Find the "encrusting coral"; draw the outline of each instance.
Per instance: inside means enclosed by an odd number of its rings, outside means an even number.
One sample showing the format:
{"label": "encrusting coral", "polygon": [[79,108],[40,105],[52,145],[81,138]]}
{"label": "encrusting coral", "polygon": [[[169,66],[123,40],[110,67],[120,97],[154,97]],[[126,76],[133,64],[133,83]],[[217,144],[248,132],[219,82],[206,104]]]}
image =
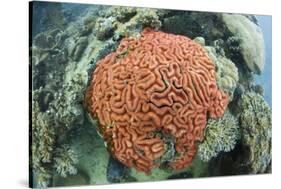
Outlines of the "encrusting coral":
{"label": "encrusting coral", "polygon": [[168,161],[170,166],[175,169],[181,169],[190,165],[196,153],[196,141],[202,141],[208,114],[211,118],[218,118],[222,116],[228,103],[228,95],[218,89],[216,84],[215,67],[202,46],[183,36],[158,32],[146,28],[141,34],[141,38],[123,38],[117,50],[98,62],[87,91],[85,99],[85,104],[92,116],[98,118],[100,131],[108,145],[109,149],[118,160],[129,167],[134,167],[138,170],[149,173],[152,168],[160,166],[159,159],[165,154],[166,148],[165,137],[170,136],[174,137],[175,157]]}
{"label": "encrusting coral", "polygon": [[207,124],[206,127],[204,134],[205,139],[204,140],[198,147],[198,154],[201,160],[208,162],[211,158],[216,157],[219,152],[228,152],[232,150],[235,146],[237,141],[240,137],[240,132],[238,122],[236,118],[228,111],[226,111],[223,117],[216,120],[217,119],[209,119]]}

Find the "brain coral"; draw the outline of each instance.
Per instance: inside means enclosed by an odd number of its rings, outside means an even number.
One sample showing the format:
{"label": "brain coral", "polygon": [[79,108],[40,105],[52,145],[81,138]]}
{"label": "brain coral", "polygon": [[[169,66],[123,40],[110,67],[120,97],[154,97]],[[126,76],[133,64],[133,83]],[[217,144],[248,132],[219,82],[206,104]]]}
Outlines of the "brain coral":
{"label": "brain coral", "polygon": [[160,166],[161,158],[170,149],[166,142],[167,138],[173,138],[174,155],[168,162],[169,166],[175,169],[181,169],[190,165],[196,153],[196,141],[202,141],[204,129],[207,121],[207,117],[218,118],[222,116],[228,103],[228,98],[227,94],[219,90],[216,84],[215,67],[202,47],[187,37],[154,31],[147,28],[141,33],[141,38],[124,38],[117,49],[98,62],[92,76],[85,98],[85,103],[90,114],[99,120],[99,129],[108,146],[109,151],[121,162],[129,167],[134,167],[139,171],[149,173],[152,168]]}

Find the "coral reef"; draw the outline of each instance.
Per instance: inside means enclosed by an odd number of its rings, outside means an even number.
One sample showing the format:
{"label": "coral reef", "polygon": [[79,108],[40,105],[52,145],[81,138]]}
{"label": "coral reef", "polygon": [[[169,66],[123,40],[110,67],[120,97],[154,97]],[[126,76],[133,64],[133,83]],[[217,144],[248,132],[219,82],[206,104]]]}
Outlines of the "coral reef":
{"label": "coral reef", "polygon": [[271,110],[270,108],[261,95],[253,92],[248,92],[243,94],[239,102],[239,106],[241,109],[240,122],[242,142],[245,156],[241,163],[242,168],[247,168],[249,173],[264,173],[268,168],[271,164]]}
{"label": "coral reef", "polygon": [[[32,111],[31,150],[32,159],[31,160],[32,168],[39,187],[46,187],[52,184],[52,179],[55,172],[59,174],[64,177],[69,174],[76,174],[76,169],[74,166],[77,162],[75,153],[70,149],[62,145],[58,145],[59,141],[59,133],[64,131],[60,128],[56,124],[54,116],[55,114],[50,111],[42,112],[43,107],[42,100],[40,100],[40,96],[43,92],[41,87],[40,89],[33,92],[32,107],[33,107]],[[63,132],[62,135],[66,135]],[[60,129],[62,131],[57,131]]]}
{"label": "coral reef", "polygon": [[99,40],[105,40],[111,37],[115,40],[121,39],[121,37],[134,36],[138,36],[144,27],[150,27],[158,30],[161,26],[161,22],[159,16],[166,14],[167,11],[163,10],[160,10],[145,8],[121,7],[117,6],[108,9],[100,14],[102,17],[98,18],[96,25],[96,34]]}
{"label": "coral reef", "polygon": [[[67,109],[63,111],[59,108],[62,103],[58,97],[56,100],[50,100],[50,93],[46,92],[41,88],[38,90],[33,91],[32,111],[31,150],[32,157],[31,162],[34,175],[37,183],[36,187],[46,187],[54,184],[52,181],[55,174],[59,174],[62,177],[67,177],[65,176],[76,174],[76,169],[75,165],[77,161],[76,153],[68,147],[66,147],[68,132],[71,128],[71,121],[79,119],[79,121],[84,121],[75,114],[71,114],[73,118],[69,120],[67,117],[69,114],[65,115],[63,112],[69,110]],[[47,101],[51,101],[49,106],[46,107]],[[66,116],[64,121],[62,115]],[[54,104],[58,109],[54,109]],[[78,107],[74,110],[77,111]],[[54,96],[56,97],[56,93]]]}
{"label": "coral reef", "polygon": [[262,72],[264,65],[264,55],[264,42],[262,32],[259,26],[250,20],[250,19],[243,15],[235,14],[222,14],[222,19],[227,28],[231,33],[231,34],[239,39],[240,43],[240,52],[242,55],[247,66],[252,72],[260,74]]}
{"label": "coral reef", "polygon": [[[263,100],[263,88],[254,81],[254,73],[262,72],[263,62],[262,36],[255,16],[168,10],[160,10],[145,8],[70,4],[64,7],[58,4],[48,6],[41,2],[34,2],[34,12],[39,17],[33,16],[32,41],[30,63],[32,70],[32,91],[31,158],[33,187],[41,187],[86,184],[103,184],[115,182],[162,180],[169,178],[180,178],[210,176],[215,175],[209,170],[215,167],[220,167],[217,175],[222,175],[231,166],[231,174],[270,172],[271,162],[271,111]],[[112,99],[110,103],[100,103],[101,108],[94,115],[100,121],[89,119],[83,106],[84,96],[88,84],[93,85],[92,77],[93,71],[102,73],[105,68],[109,71],[104,71],[102,77],[109,83],[102,83],[107,89],[103,88],[104,98]],[[215,102],[215,107],[220,103],[221,115],[227,103],[226,96],[230,103],[223,117],[213,115],[212,103],[215,96],[206,95],[207,82],[215,82],[213,89],[224,98]],[[158,34],[170,36],[166,40],[156,38],[150,42],[140,40],[161,30]],[[180,61],[191,52],[199,56],[192,59],[190,70]],[[189,49],[181,50],[187,40],[191,46],[201,49],[194,51]],[[180,77],[186,76],[187,73],[193,77],[186,83],[181,83]],[[87,108],[93,113],[94,102],[87,98]],[[148,26],[154,30],[141,35],[142,29]],[[181,39],[176,48],[166,45]],[[142,67],[148,62],[153,62],[145,72]],[[112,95],[108,91],[112,88],[119,93]],[[168,165],[178,169],[187,166],[187,169],[176,170],[170,169]],[[133,168],[147,171],[151,170],[151,174],[146,174]],[[209,64],[208,70],[203,68],[206,59]],[[159,66],[158,75],[152,66]],[[194,43],[185,37],[195,38]],[[183,102],[188,105],[186,109],[182,107]],[[133,57],[139,52],[140,59]],[[96,93],[96,97],[101,98],[101,93]],[[199,61],[208,54],[209,58]],[[144,49],[140,48],[144,42],[146,45]],[[149,55],[146,54],[149,49],[153,49]],[[199,148],[196,156],[196,147],[199,143]],[[115,76],[110,79],[108,72]],[[150,111],[148,115],[142,115],[146,111]],[[180,34],[184,36],[175,36],[171,34]],[[154,91],[145,89],[154,87]],[[123,105],[126,100],[129,106]],[[196,118],[195,113],[201,115]],[[157,77],[157,82],[152,79]],[[101,68],[107,62],[106,67]],[[97,134],[101,134],[105,140]]]}
{"label": "coral reef", "polygon": [[208,120],[204,134],[205,139],[204,140],[198,147],[198,156],[199,156],[201,160],[208,162],[212,158],[216,157],[218,153],[223,152],[228,152],[234,149],[236,143],[240,138],[240,132],[238,122],[236,118],[228,111],[226,111],[223,117],[216,120],[217,119],[210,119]]}
{"label": "coral reef", "polygon": [[[83,96],[80,92],[81,88],[81,77],[77,77],[82,73],[76,74],[74,79],[69,79],[68,75],[64,73],[72,64],[66,65],[71,60],[65,44],[68,34],[60,30],[56,29],[41,33],[35,36],[33,40],[33,45],[31,49],[32,58],[30,64],[32,68],[32,120],[31,135],[32,139],[31,143],[32,153],[31,151],[32,160],[31,158],[32,170],[36,181],[34,187],[44,187],[53,185],[53,178],[56,173],[63,176],[74,174],[76,169],[74,166],[76,164],[74,152],[70,150],[63,150],[67,140],[68,131],[72,129],[73,125],[83,122],[83,109],[82,104]],[[84,88],[87,82],[87,77],[85,77]],[[72,74],[72,71],[67,74]]]}
{"label": "coral reef", "polygon": [[228,95],[218,89],[216,85],[215,72],[215,67],[202,47],[188,38],[183,36],[168,34],[161,32],[156,32],[146,28],[142,33],[140,38],[124,38],[115,52],[111,53],[98,62],[85,98],[85,103],[93,117],[98,118],[100,125],[100,131],[107,142],[110,150],[117,159],[129,167],[134,167],[140,171],[149,172],[152,168],[160,166],[157,161],[165,152],[165,135],[172,135],[175,139],[176,157],[169,161],[170,166],[176,169],[181,169],[191,164],[193,158],[196,153],[195,141],[203,141],[203,133],[207,119],[207,114],[213,118],[221,117],[228,103]]}

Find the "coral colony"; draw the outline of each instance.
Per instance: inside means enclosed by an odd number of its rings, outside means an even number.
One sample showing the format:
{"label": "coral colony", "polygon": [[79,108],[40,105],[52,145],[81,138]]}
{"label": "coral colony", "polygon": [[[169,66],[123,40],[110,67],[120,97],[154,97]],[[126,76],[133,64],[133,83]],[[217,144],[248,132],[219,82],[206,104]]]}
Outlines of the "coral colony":
{"label": "coral colony", "polygon": [[134,167],[138,170],[148,172],[155,167],[160,167],[161,157],[167,152],[166,138],[173,138],[176,151],[173,157],[168,161],[170,166],[175,169],[181,169],[190,165],[196,153],[196,141],[203,141],[203,135],[207,120],[207,116],[214,118],[218,118],[222,116],[228,103],[228,95],[217,88],[215,76],[215,65],[208,57],[206,52],[201,46],[185,36],[176,35],[158,32],[145,28],[139,39],[129,38],[124,38],[115,52],[111,53],[97,63],[90,86],[86,95],[86,103],[91,114],[99,120],[101,133],[108,144],[108,148],[117,159],[129,167]]}

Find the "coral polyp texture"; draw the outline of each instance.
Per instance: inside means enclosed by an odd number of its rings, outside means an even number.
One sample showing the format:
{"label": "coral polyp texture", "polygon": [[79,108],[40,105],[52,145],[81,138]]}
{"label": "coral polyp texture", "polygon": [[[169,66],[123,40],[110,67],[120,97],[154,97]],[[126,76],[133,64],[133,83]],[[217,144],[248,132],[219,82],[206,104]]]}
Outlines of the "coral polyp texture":
{"label": "coral polyp texture", "polygon": [[[203,135],[208,117],[217,118],[222,117],[228,104],[228,95],[217,88],[215,66],[201,45],[184,36],[170,34],[145,28],[139,38],[126,38],[122,39],[116,51],[109,54],[98,62],[94,71],[85,96],[85,104],[91,116],[98,119],[100,132],[107,144],[109,151],[121,162],[127,166],[148,173],[154,168],[158,167],[163,163],[167,164],[174,169],[180,169],[190,166],[197,150],[196,142],[203,141]],[[171,158],[165,157],[172,152]]]}

